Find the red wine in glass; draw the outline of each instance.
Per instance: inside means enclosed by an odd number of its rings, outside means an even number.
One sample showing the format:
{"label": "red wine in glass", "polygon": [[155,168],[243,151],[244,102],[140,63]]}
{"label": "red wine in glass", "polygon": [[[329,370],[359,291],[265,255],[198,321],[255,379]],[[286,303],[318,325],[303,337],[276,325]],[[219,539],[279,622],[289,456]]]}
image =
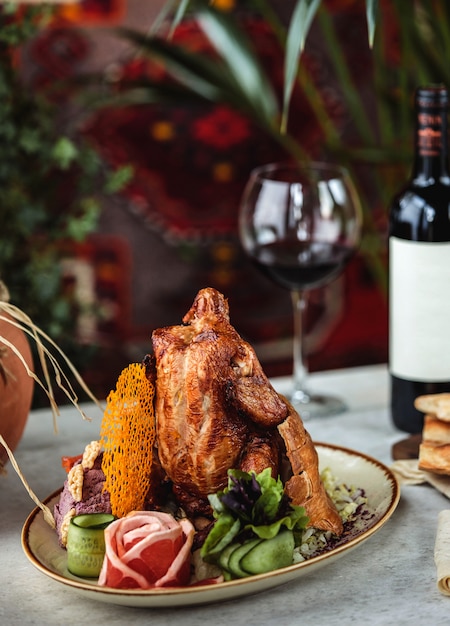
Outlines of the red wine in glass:
{"label": "red wine in glass", "polygon": [[355,251],[354,248],[339,244],[324,242],[300,242],[296,241],[290,242],[277,241],[272,243],[255,248],[253,255],[255,265],[268,277],[281,286],[290,290],[303,290],[321,287],[339,275]]}
{"label": "red wine in glass", "polygon": [[256,168],[251,174],[243,195],[239,213],[239,235],[244,250],[264,275],[291,293],[294,317],[293,356],[293,388],[290,399],[303,418],[336,414],[346,409],[345,403],[338,398],[309,392],[306,387],[307,370],[302,349],[302,317],[305,306],[305,293],[328,283],[340,274],[356,249],[359,242],[362,221],[359,200],[347,171],[341,167],[324,163],[294,164],[275,163]]}

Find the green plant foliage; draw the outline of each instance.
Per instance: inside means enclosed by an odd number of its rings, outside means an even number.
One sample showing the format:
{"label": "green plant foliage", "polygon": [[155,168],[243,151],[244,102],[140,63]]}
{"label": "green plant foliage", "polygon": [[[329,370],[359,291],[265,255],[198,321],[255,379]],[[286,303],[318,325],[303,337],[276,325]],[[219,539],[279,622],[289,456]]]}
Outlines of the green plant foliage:
{"label": "green plant foliage", "polygon": [[[277,12],[284,1],[256,0],[225,2],[218,0],[167,0],[149,36],[121,30],[120,35],[135,44],[141,53],[163,63],[172,80],[159,83],[141,80],[127,85],[121,96],[135,102],[168,102],[183,98],[187,102],[198,99],[229,104],[255,121],[292,156],[299,159],[310,158],[301,145],[301,139],[290,135],[291,99],[294,87],[299,88],[313,111],[323,135],[322,158],[339,161],[350,169],[361,195],[365,217],[362,250],[382,289],[386,290],[385,244],[374,210],[378,213],[387,207],[398,187],[408,174],[412,159],[412,99],[415,88],[421,84],[441,82],[450,85],[448,54],[450,42],[450,2],[442,0],[364,0],[367,38],[364,43],[371,60],[367,70],[365,93],[363,94],[353,72],[352,58],[347,58],[345,48],[345,32],[338,31],[336,18],[344,19],[353,8],[347,2],[343,8],[331,0],[284,0],[290,9],[288,20]],[[353,130],[352,142],[345,141],[327,112],[326,95],[318,88],[312,75],[307,72],[302,61],[312,29],[319,34],[324,58],[337,80]],[[277,95],[239,20],[243,10],[263,18],[273,31],[284,51],[284,83],[282,93]],[[218,55],[212,68],[204,56],[182,47],[170,39],[173,31],[183,18],[195,18]],[[161,24],[172,19],[172,25],[162,31]],[[360,180],[361,166],[366,170],[364,184]]]}
{"label": "green plant foliage", "polygon": [[19,19],[16,6],[4,3],[0,8],[0,263],[0,276],[8,287],[12,303],[20,308],[72,358],[76,366],[82,367],[90,357],[90,351],[77,345],[74,328],[78,304],[63,288],[60,259],[64,249],[74,243],[83,241],[96,227],[104,194],[117,192],[129,179],[131,172],[129,168],[111,175],[107,172],[97,152],[77,135],[76,128],[66,128],[59,118],[60,105],[55,103],[44,93],[29,89],[23,82],[16,65],[16,56],[22,45],[28,42],[51,16],[51,9],[43,7],[22,8]]}

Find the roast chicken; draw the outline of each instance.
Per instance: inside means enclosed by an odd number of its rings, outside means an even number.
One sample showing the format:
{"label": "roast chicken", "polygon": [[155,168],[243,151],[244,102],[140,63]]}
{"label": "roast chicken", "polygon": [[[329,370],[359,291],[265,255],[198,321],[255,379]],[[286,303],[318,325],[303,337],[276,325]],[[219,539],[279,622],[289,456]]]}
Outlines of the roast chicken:
{"label": "roast chicken", "polygon": [[274,475],[286,475],[285,489],[294,504],[305,506],[311,526],[339,533],[343,530],[339,514],[320,481],[317,454],[299,416],[285,398],[276,392],[264,372],[252,347],[242,339],[230,322],[228,303],[222,294],[210,287],[199,291],[182,324],[155,330],[152,335],[155,371],[155,412],[157,428],[156,443],[159,462],[173,485],[173,491],[181,505],[191,513],[204,513],[208,506],[207,496],[227,486],[227,469],[236,468],[257,473],[270,466]]}

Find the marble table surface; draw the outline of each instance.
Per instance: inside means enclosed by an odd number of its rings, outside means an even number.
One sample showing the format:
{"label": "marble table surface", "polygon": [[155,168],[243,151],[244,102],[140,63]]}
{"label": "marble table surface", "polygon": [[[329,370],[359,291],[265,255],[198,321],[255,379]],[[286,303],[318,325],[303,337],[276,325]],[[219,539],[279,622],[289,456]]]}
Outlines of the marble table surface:
{"label": "marble table surface", "polygon": [[[82,597],[72,589],[47,577],[28,561],[21,546],[21,528],[34,505],[10,463],[7,475],[0,478],[0,624],[41,625],[143,624],[197,626],[202,623],[217,626],[241,625],[254,626],[278,625],[328,626],[354,624],[442,624],[450,622],[450,597],[442,596],[437,588],[433,552],[439,511],[450,507],[449,500],[429,486],[403,486],[399,505],[391,519],[366,542],[336,561],[283,586],[254,595],[221,603],[178,608],[137,608],[112,605]],[[349,410],[338,416],[306,421],[305,425],[315,441],[338,444],[369,455],[388,465],[392,462],[391,446],[407,436],[391,425],[388,409],[388,375],[384,365],[359,368],[316,374],[311,377],[312,386],[320,390],[337,393],[348,401]],[[54,432],[50,409],[31,412],[21,443],[14,455],[32,488],[41,500],[61,486],[65,478],[59,457],[81,453],[86,443],[98,437],[102,412],[87,407],[93,420],[86,423],[72,407],[63,407],[58,422],[58,433]],[[288,390],[288,379],[274,379],[274,384],[282,393]]]}

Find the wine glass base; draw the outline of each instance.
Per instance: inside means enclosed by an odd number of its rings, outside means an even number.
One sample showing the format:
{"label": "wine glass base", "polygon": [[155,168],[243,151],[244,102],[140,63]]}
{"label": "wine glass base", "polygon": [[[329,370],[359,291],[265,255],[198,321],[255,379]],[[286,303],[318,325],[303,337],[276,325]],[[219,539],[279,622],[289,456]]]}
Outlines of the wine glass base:
{"label": "wine glass base", "polygon": [[312,418],[332,416],[339,414],[348,410],[348,406],[340,398],[316,393],[308,393],[301,391],[295,391],[290,398],[291,403],[298,412],[303,421]]}

